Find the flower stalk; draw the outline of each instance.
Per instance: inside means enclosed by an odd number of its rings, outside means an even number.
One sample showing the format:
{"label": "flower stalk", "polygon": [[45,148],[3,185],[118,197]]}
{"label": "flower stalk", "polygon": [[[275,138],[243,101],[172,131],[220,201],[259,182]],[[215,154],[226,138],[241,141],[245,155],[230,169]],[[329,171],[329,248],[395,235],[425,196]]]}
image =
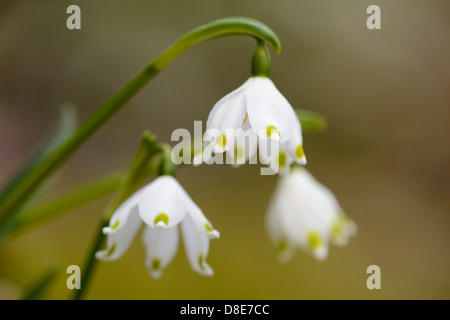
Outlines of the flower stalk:
{"label": "flower stalk", "polygon": [[255,78],[256,76],[269,77],[270,75],[271,63],[270,59],[270,55],[265,45],[265,42],[257,38],[258,46],[253,56],[252,61],[252,74]]}

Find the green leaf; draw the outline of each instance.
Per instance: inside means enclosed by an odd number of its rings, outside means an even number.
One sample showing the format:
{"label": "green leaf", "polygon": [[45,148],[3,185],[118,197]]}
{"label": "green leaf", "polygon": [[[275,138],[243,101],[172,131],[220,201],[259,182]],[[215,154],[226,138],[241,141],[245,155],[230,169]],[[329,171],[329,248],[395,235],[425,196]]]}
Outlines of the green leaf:
{"label": "green leaf", "polygon": [[41,222],[47,221],[75,208],[99,198],[116,190],[124,178],[124,171],[119,171],[93,181],[87,183],[73,190],[71,190],[45,203],[36,205],[32,208],[20,215],[15,221],[10,231],[16,232],[27,227],[31,227]]}
{"label": "green leaf", "polygon": [[[61,107],[60,117],[56,126],[42,141],[34,154],[23,167],[19,172],[7,185],[0,196],[0,206],[6,202],[13,192],[23,184],[33,172],[46,158],[50,154],[60,145],[75,131],[77,123],[77,114],[74,106],[67,104]],[[34,188],[33,191],[24,196],[18,204],[13,208],[11,208],[7,215],[3,217],[3,224],[0,224],[0,242],[16,220],[20,218],[23,213],[29,209],[56,180],[58,173],[54,173],[53,175],[49,176],[42,180],[39,188]]]}
{"label": "green leaf", "polygon": [[[125,179],[126,170],[124,169],[89,182],[81,186],[57,196],[43,203],[39,203],[34,206],[19,216],[15,221],[10,231],[18,232],[28,228],[33,227],[41,223],[60,216],[62,214],[113,192],[119,188]],[[146,177],[160,170],[162,164],[162,160],[161,156],[155,154],[149,161],[145,170],[138,174],[142,177]]]}
{"label": "green leaf", "polygon": [[308,133],[321,133],[325,131],[327,127],[327,121],[325,117],[319,113],[309,110],[300,109],[296,109],[295,112],[300,121],[302,127],[302,131]]}

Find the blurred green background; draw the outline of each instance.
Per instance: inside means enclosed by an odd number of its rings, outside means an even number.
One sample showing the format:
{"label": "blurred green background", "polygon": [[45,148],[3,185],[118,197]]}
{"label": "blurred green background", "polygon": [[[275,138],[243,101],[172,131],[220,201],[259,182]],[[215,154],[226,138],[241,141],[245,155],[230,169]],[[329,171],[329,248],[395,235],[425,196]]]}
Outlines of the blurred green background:
{"label": "blurred green background", "polygon": [[[97,299],[450,299],[450,89],[450,4],[447,0],[305,1],[280,0],[108,1],[0,1],[0,185],[4,185],[30,154],[36,144],[57,119],[61,104],[71,102],[77,105],[82,121],[166,47],[188,30],[218,18],[237,15],[255,18],[270,26],[280,37],[283,49],[280,55],[272,54],[272,79],[293,106],[317,111],[328,117],[329,127],[326,133],[305,135],[304,144],[310,172],[335,193],[344,209],[358,224],[359,234],[345,247],[332,247],[327,261],[319,262],[300,251],[289,264],[280,264],[264,227],[265,211],[277,177],[259,175],[259,166],[250,165],[237,169],[224,166],[189,167],[179,171],[178,180],[221,233],[221,240],[212,240],[208,261],[215,271],[214,278],[205,278],[191,271],[182,247],[159,281],[149,278],[144,262],[144,248],[139,235],[126,255],[116,262],[100,263],[86,298]],[[224,38],[193,48],[160,74],[102,128],[71,158],[49,197],[128,165],[144,130],[149,129],[162,141],[170,142],[171,132],[177,128],[193,129],[193,120],[205,120],[213,104],[227,93],[241,85],[250,75],[250,61],[255,45],[252,39],[243,36]],[[66,266],[83,264],[108,198],[106,197],[49,222],[11,236],[0,248],[0,299],[15,299],[52,265],[61,271],[46,296],[52,299],[69,299],[72,293],[66,287]],[[71,31],[66,28],[66,7],[71,4],[80,5],[83,29]],[[371,3],[381,6],[382,30],[366,29],[366,9]],[[366,268],[373,263],[381,267],[381,290],[368,290]]]}

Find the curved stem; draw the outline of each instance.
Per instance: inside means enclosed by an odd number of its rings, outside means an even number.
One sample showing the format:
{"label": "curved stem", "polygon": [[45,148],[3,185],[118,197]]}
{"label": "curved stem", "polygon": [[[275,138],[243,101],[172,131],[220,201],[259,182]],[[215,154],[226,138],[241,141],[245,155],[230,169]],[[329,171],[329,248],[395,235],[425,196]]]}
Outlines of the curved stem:
{"label": "curved stem", "polygon": [[231,35],[250,35],[266,41],[273,46],[277,53],[281,50],[280,43],[275,33],[265,25],[254,19],[239,17],[232,17],[217,20],[199,27],[183,36],[156,58],[119,91],[115,94],[82,124],[69,139],[45,158],[33,171],[28,173],[9,193],[0,203],[0,227],[9,220],[9,215],[13,215],[16,208],[23,198],[32,193],[50,173],[57,168],[99,128],[128,101],[147,83],[167,65],[192,46],[219,37]]}

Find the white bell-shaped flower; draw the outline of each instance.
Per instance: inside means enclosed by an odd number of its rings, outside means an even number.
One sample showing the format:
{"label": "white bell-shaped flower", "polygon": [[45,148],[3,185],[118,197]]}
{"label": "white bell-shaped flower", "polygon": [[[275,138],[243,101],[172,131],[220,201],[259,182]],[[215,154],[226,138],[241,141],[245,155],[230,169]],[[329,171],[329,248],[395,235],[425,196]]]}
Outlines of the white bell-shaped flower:
{"label": "white bell-shaped flower", "polygon": [[[275,141],[279,141],[285,148],[293,159],[300,164],[306,164],[306,159],[303,150],[301,125],[293,109],[287,100],[279,91],[268,77],[262,76],[252,76],[245,83],[235,90],[228,94],[216,103],[209,114],[207,122],[207,130],[216,129],[217,133],[212,139],[211,143],[215,143],[213,151],[216,153],[221,153],[230,149],[229,145],[233,145],[231,142],[233,138],[234,130],[251,128],[257,134],[260,139],[271,139]],[[203,154],[206,160],[211,154]],[[236,150],[230,150],[232,153]]]}
{"label": "white bell-shaped flower", "polygon": [[296,248],[300,248],[312,254],[315,258],[322,260],[326,258],[330,241],[337,245],[344,245],[348,243],[350,237],[357,232],[356,224],[345,215],[337,200],[330,190],[321,184],[304,168],[294,167],[287,175],[279,177],[278,183],[270,201],[266,217],[266,225],[269,235],[278,249],[281,261],[287,261],[291,258]]}
{"label": "white bell-shaped flower", "polygon": [[146,248],[146,263],[153,278],[159,278],[164,268],[169,265],[178,250],[179,240],[179,234],[178,225],[181,225],[181,230],[186,253],[192,269],[203,275],[212,275],[214,270],[205,262],[208,255],[210,238],[219,238],[219,232],[213,228],[211,223],[204,215],[201,210],[192,200],[175,178],[168,176],[161,176],[135,193],[119,206],[112,216],[108,227],[103,228],[103,233],[107,235],[107,248],[96,253],[97,258],[103,260],[115,260],[119,258],[126,252],[142,224],[146,224],[142,239]]}

